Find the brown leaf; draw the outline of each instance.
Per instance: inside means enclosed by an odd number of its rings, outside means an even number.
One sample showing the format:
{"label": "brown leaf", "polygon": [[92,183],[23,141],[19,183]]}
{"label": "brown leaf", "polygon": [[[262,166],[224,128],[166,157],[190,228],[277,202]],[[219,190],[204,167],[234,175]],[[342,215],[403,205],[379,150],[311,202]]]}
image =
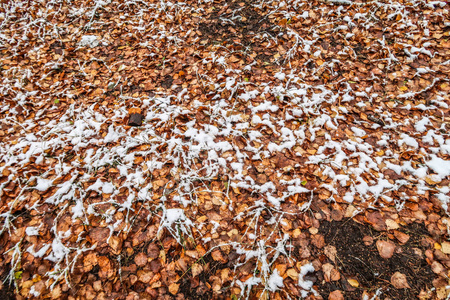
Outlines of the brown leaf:
{"label": "brown leaf", "polygon": [[391,219],[387,219],[385,222],[386,225],[388,230],[398,229],[399,227],[398,223],[395,221]]}
{"label": "brown leaf", "polygon": [[121,252],[122,246],[122,239],[119,237],[114,235],[110,237],[108,243],[112,250],[112,253],[117,255]]}
{"label": "brown leaf", "polygon": [[195,263],[191,266],[192,276],[195,277],[203,272],[203,268],[202,265],[198,264],[199,263]]}
{"label": "brown leaf", "polygon": [[405,244],[409,239],[410,237],[409,235],[399,231],[395,230],[394,229],[394,233],[393,231],[395,237],[401,244]]}
{"label": "brown leaf", "polygon": [[450,254],[450,242],[442,242],[441,247],[441,251],[446,254]]}
{"label": "brown leaf", "polygon": [[215,250],[211,252],[211,257],[212,255],[213,260],[218,261],[222,263],[226,263],[228,260],[223,256],[222,252],[218,249],[216,250]]}
{"label": "brown leaf", "polygon": [[158,246],[155,244],[153,243],[149,245],[147,249],[147,253],[149,258],[154,259],[158,258],[160,254],[160,250]]}
{"label": "brown leaf", "polygon": [[386,226],[385,221],[383,217],[379,211],[375,211],[371,212],[367,211],[366,210],[365,217],[366,222],[367,222],[374,227],[374,229],[378,231],[382,231],[386,230]]}
{"label": "brown leaf", "polygon": [[405,275],[399,272],[396,272],[392,275],[391,280],[391,284],[397,289],[410,288],[409,283],[408,285],[407,279]]}
{"label": "brown leaf", "polygon": [[104,256],[99,256],[98,259],[98,263],[100,267],[99,276],[101,278],[110,278],[114,275],[115,271],[112,267],[111,261],[110,261],[108,257]]}
{"label": "brown leaf", "polygon": [[104,243],[105,243],[110,234],[110,232],[109,228],[105,228],[98,227],[94,228],[90,231],[89,236],[95,244],[97,242],[99,245],[100,246]]}
{"label": "brown leaf", "polygon": [[134,260],[136,264],[136,265],[141,267],[146,265],[148,260],[146,254],[142,252],[141,252],[137,254]]}
{"label": "brown leaf", "polygon": [[340,290],[336,290],[332,292],[331,292],[328,297],[328,300],[344,300],[344,297],[341,291]]}
{"label": "brown leaf", "polygon": [[173,284],[170,284],[168,290],[169,288],[169,291],[171,294],[176,295],[178,292],[179,288],[179,284],[175,283],[171,283]]}
{"label": "brown leaf", "polygon": [[435,261],[434,261],[431,266],[433,272],[437,274],[439,274],[445,271],[445,269],[439,262]]}
{"label": "brown leaf", "polygon": [[392,257],[394,253],[395,248],[395,244],[391,242],[387,241],[378,240],[376,243],[376,246],[381,257],[387,259]]}
{"label": "brown leaf", "polygon": [[331,245],[329,245],[324,248],[324,253],[329,259],[335,263],[337,251],[335,247]]}
{"label": "brown leaf", "polygon": [[340,279],[340,273],[336,270],[332,264],[328,263],[323,265],[322,266],[322,270],[324,274],[324,278],[326,282],[335,281],[341,280]]}
{"label": "brown leaf", "polygon": [[311,236],[312,241],[311,241],[313,245],[320,249],[324,247],[325,245],[325,241],[323,235],[319,234],[318,234]]}
{"label": "brown leaf", "polygon": [[85,256],[83,260],[84,272],[88,272],[91,271],[94,266],[97,265],[98,261],[97,260],[97,254],[95,253],[89,253],[89,254]]}
{"label": "brown leaf", "polygon": [[333,209],[331,212],[331,218],[336,221],[340,221],[342,220],[344,215],[341,211],[337,209]]}
{"label": "brown leaf", "polygon": [[294,281],[298,281],[298,277],[299,275],[297,271],[293,268],[286,270],[287,277],[288,276],[294,280]]}
{"label": "brown leaf", "polygon": [[149,283],[152,278],[153,278],[154,274],[153,272],[149,271],[142,270],[138,270],[137,273],[138,280],[144,283]]}

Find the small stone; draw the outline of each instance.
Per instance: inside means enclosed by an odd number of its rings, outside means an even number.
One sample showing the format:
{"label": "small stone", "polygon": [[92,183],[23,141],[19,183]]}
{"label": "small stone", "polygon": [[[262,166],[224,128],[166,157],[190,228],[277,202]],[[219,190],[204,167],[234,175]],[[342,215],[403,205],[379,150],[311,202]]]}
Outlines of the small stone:
{"label": "small stone", "polygon": [[139,113],[133,113],[131,114],[130,115],[128,125],[133,126],[141,126],[144,119],[144,115],[143,115]]}

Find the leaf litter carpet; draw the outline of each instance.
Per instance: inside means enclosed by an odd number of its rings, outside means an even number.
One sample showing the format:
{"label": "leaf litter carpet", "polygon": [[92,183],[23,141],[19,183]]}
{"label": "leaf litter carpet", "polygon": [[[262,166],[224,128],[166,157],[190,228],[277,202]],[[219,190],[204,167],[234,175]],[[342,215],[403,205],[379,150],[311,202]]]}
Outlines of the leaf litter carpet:
{"label": "leaf litter carpet", "polygon": [[4,1],[0,3],[0,191],[0,253],[1,299],[445,299],[449,299],[449,204],[450,200],[449,77],[450,64],[449,7],[445,1],[359,1],[341,0],[319,1],[182,1],[96,0]]}

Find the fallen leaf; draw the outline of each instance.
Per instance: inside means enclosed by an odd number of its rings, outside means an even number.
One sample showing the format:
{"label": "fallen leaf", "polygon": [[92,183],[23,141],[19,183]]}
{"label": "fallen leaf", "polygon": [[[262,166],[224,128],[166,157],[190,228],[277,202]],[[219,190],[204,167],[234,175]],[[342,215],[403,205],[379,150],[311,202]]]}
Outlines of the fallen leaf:
{"label": "fallen leaf", "polygon": [[223,256],[222,252],[218,249],[216,250],[215,250],[211,252],[211,257],[212,255],[213,260],[218,261],[222,263],[226,263],[228,260]]}
{"label": "fallen leaf", "polygon": [[170,284],[168,289],[171,294],[176,295],[178,293],[179,287],[180,285],[176,283],[171,283],[173,284]]}
{"label": "fallen leaf", "polygon": [[431,268],[434,273],[439,274],[440,274],[445,271],[445,269],[439,262],[435,261],[431,264]]}
{"label": "fallen leaf", "polygon": [[87,272],[91,271],[94,266],[97,265],[97,254],[95,253],[90,253],[84,257],[83,260],[84,272]]}
{"label": "fallen leaf", "polygon": [[366,211],[365,215],[365,219],[369,224],[373,226],[375,230],[379,231],[383,231],[386,230],[386,226],[385,221],[383,217],[379,211],[374,211],[372,212]]}
{"label": "fallen leaf", "polygon": [[391,219],[387,219],[385,222],[388,230],[392,230],[400,228],[399,227],[398,223]]}
{"label": "fallen leaf", "polygon": [[387,241],[378,240],[376,243],[376,246],[379,253],[381,257],[387,259],[392,257],[394,253],[395,248],[395,244],[391,242]]}
{"label": "fallen leaf", "polygon": [[393,231],[395,237],[401,244],[405,244],[409,239],[410,237],[409,235],[399,231],[395,230],[394,229],[394,233]]}
{"label": "fallen leaf", "polygon": [[138,266],[142,267],[146,265],[148,260],[146,254],[142,252],[141,252],[137,254],[134,260],[137,266]]}
{"label": "fallen leaf", "polygon": [[192,276],[195,277],[201,273],[203,272],[203,268],[202,265],[198,264],[199,263],[195,263],[191,266]]}
{"label": "fallen leaf", "polygon": [[315,246],[320,249],[324,247],[325,245],[325,243],[324,236],[320,234],[316,234],[311,237],[312,241],[310,242]]}
{"label": "fallen leaf", "polygon": [[329,245],[324,248],[324,254],[334,263],[335,263],[337,251],[335,247],[331,245]]}
{"label": "fallen leaf", "polygon": [[94,243],[98,243],[100,247],[103,243],[105,243],[110,234],[110,230],[109,228],[105,228],[97,227],[95,228],[94,228],[90,231],[89,236],[92,240]]}
{"label": "fallen leaf", "polygon": [[122,248],[122,239],[119,237],[114,235],[109,238],[108,243],[112,250],[112,253],[117,255],[121,252]]}
{"label": "fallen leaf", "polygon": [[396,272],[392,275],[391,280],[391,284],[397,289],[410,288],[409,283],[408,285],[407,279],[405,275],[399,272]]}
{"label": "fallen leaf", "polygon": [[331,292],[328,297],[328,300],[344,300],[344,297],[341,291],[340,290],[336,290],[332,292]]}
{"label": "fallen leaf", "polygon": [[349,284],[353,287],[359,287],[359,282],[355,279],[349,279],[347,280]]}
{"label": "fallen leaf", "polygon": [[293,268],[286,270],[286,273],[289,277],[295,281],[298,281],[298,277],[299,275],[297,271]]}
{"label": "fallen leaf", "polygon": [[152,278],[154,275],[154,273],[150,271],[140,270],[138,270],[137,273],[138,280],[144,283],[149,283]]}
{"label": "fallen leaf", "polygon": [[441,251],[446,254],[450,254],[450,242],[442,242],[441,247]]}
{"label": "fallen leaf", "polygon": [[341,212],[341,211],[337,209],[333,209],[331,212],[331,218],[336,221],[340,221],[342,220],[344,216],[343,212]]}
{"label": "fallen leaf", "polygon": [[324,274],[324,278],[326,282],[335,281],[336,281],[340,280],[340,275],[339,271],[336,270],[332,264],[328,263],[323,265],[322,266],[322,270]]}

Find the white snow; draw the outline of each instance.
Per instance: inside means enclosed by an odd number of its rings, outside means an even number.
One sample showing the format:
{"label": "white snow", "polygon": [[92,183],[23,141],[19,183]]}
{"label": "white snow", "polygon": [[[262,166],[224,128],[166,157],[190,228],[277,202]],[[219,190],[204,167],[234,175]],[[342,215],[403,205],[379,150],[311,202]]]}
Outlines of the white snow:
{"label": "white snow", "polygon": [[428,117],[424,117],[423,119],[415,123],[415,129],[420,132],[424,132],[426,129],[426,125],[430,125],[431,123]]}
{"label": "white snow", "polygon": [[434,172],[438,174],[441,178],[442,179],[450,175],[450,161],[441,159],[435,155],[431,155],[432,159],[426,162],[426,165],[431,168]]}
{"label": "white snow", "polygon": [[272,292],[274,292],[279,289],[283,287],[284,287],[283,279],[279,274],[278,269],[274,269],[267,282],[268,286],[268,289]]}
{"label": "white snow", "polygon": [[53,184],[52,180],[42,179],[44,178],[39,178],[38,177],[36,186],[34,188],[42,192],[45,191],[53,185]]}
{"label": "white snow", "polygon": [[311,262],[300,267],[300,272],[298,281],[298,285],[304,290],[302,292],[301,290],[302,297],[307,297],[309,290],[310,292],[312,288],[314,283],[311,281],[303,279],[306,274],[314,272],[315,270]]}
{"label": "white snow", "polygon": [[79,46],[83,47],[88,46],[92,48],[96,47],[100,44],[99,43],[97,36],[93,35],[84,35],[81,39],[79,43]]}
{"label": "white snow", "polygon": [[39,236],[39,228],[37,227],[27,227],[25,231],[28,236]]}

